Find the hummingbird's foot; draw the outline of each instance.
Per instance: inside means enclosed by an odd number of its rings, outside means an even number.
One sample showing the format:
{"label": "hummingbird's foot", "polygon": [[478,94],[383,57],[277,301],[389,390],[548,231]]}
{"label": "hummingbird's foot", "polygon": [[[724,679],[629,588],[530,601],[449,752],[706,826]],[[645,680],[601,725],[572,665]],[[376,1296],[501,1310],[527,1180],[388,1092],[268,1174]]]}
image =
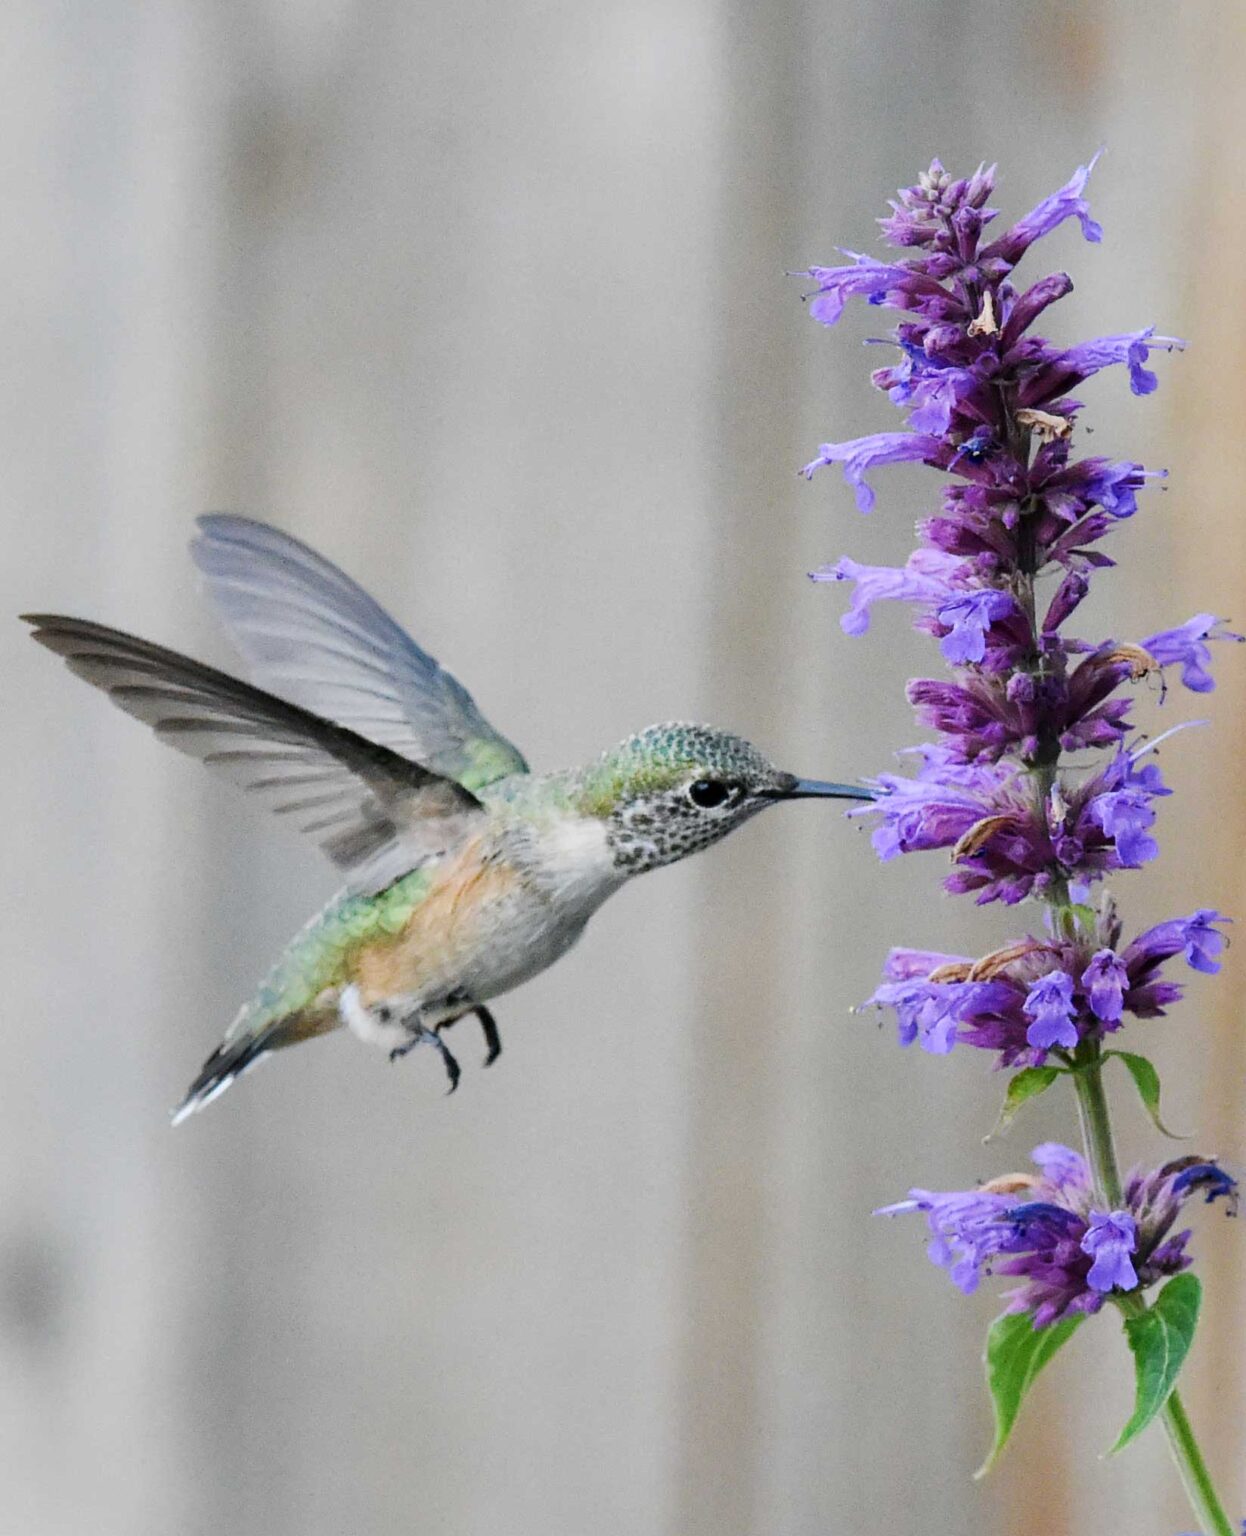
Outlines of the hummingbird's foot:
{"label": "hummingbird's foot", "polygon": [[411,1030],[410,1038],[402,1044],[392,1049],[389,1054],[390,1063],[398,1061],[421,1043],[429,1043],[436,1047],[441,1055],[450,1083],[448,1094],[456,1090],[461,1074],[461,1070],[457,1061],[443,1041],[437,1031],[418,1023],[407,1027]]}

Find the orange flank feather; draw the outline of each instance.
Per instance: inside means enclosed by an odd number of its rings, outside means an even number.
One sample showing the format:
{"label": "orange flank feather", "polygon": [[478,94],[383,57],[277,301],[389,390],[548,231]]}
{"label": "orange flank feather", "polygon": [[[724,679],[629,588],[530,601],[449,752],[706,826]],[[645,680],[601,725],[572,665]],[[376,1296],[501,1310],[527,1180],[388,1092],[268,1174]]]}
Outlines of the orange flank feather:
{"label": "orange flank feather", "polygon": [[438,873],[427,894],[412,911],[404,927],[395,934],[378,937],[359,948],[349,969],[365,1007],[396,997],[427,992],[441,977],[451,984],[479,951],[483,929],[501,921],[501,909],[511,904],[519,893],[523,878],[513,865],[484,857],[484,839],[473,836]]}

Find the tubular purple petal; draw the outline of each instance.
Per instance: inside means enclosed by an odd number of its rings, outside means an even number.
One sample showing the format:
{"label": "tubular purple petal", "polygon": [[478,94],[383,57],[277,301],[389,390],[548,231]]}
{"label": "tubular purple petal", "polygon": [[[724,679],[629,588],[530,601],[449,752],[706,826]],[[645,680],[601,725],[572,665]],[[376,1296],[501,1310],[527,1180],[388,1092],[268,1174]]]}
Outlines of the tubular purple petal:
{"label": "tubular purple petal", "polygon": [[1129,985],[1129,972],[1121,959],[1112,949],[1100,949],[1082,974],[1081,984],[1087,996],[1091,1010],[1104,1023],[1115,1023],[1122,1018],[1125,993]]}
{"label": "tubular purple petal", "polygon": [[1137,1248],[1137,1224],[1129,1211],[1117,1210],[1110,1213],[1090,1210],[1087,1229],[1080,1244],[1082,1251],[1092,1256],[1093,1263],[1086,1277],[1087,1285],[1105,1295],[1115,1289],[1128,1292],[1136,1287],[1139,1280],[1131,1258]]}
{"label": "tubular purple petal", "polygon": [[1074,1021],[1073,979],[1064,971],[1052,971],[1035,982],[1028,992],[1024,1005],[1024,1012],[1032,1021],[1027,1031],[1027,1040],[1034,1048],[1046,1051],[1057,1047],[1072,1048],[1078,1044],[1079,1034]]}
{"label": "tubular purple petal", "polygon": [[851,252],[845,252],[853,259],[854,265],[834,267],[813,267],[798,276],[805,276],[818,285],[817,293],[810,298],[809,311],[813,318],[827,326],[836,325],[850,297],[874,298],[909,281],[913,275],[904,267],[882,263],[871,257]]}
{"label": "tubular purple petal", "polygon": [[930,435],[904,432],[874,434],[850,441],[822,445],[817,458],[804,467],[802,473],[809,479],[818,468],[834,463],[842,463],[845,480],[854,488],[857,505],[861,512],[868,513],[875,503],[875,494],[864,478],[868,472],[883,465],[905,462],[935,461],[941,450],[940,440]]}
{"label": "tubular purple petal", "polygon": [[953,591],[956,581],[964,579],[965,562],[936,550],[919,549],[913,552],[903,568],[865,566],[847,557],[810,574],[814,582],[851,581],[857,584],[848,609],[841,619],[841,626],[848,635],[859,636],[868,631],[872,604],[881,601],[937,603]]}
{"label": "tubular purple petal", "polygon": [[1071,216],[1078,219],[1085,239],[1095,244],[1102,240],[1102,227],[1091,217],[1088,204],[1082,195],[1099,157],[1097,153],[1086,166],[1080,167],[1063,187],[1046,198],[982,252],[982,259],[995,259],[1014,266],[1032,243],[1048,234]]}
{"label": "tubular purple petal", "polygon": [[1132,392],[1140,396],[1152,393],[1158,386],[1157,376],[1145,367],[1150,350],[1163,350],[1167,352],[1184,350],[1186,342],[1178,338],[1156,335],[1154,326],[1134,332],[1098,338],[1065,350],[1056,360],[1070,377],[1069,387],[1107,367],[1124,363],[1128,365]]}
{"label": "tubular purple petal", "polygon": [[946,659],[955,665],[982,661],[986,653],[986,634],[993,624],[1018,612],[1015,600],[1008,594],[990,588],[952,596],[937,609],[937,617],[940,623],[950,628],[950,633],[941,640],[941,649]]}
{"label": "tubular purple petal", "polygon": [[1200,693],[1214,691],[1215,683],[1210,671],[1211,655],[1208,642],[1215,641],[1243,642],[1243,636],[1224,627],[1224,621],[1211,614],[1198,614],[1180,626],[1153,634],[1141,642],[1142,648],[1149,653],[1160,666],[1181,665],[1183,685],[1192,691]]}

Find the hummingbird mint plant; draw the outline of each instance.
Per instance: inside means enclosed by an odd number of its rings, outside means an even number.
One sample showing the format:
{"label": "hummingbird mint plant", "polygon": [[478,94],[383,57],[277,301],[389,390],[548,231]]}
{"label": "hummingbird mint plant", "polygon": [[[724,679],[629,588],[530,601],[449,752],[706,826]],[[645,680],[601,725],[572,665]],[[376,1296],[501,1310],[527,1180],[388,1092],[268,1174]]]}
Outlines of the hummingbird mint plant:
{"label": "hummingbird mint plant", "polygon": [[1051,1142],[1034,1149],[1035,1172],[1007,1173],[967,1192],[914,1191],[882,1214],[922,1213],[930,1230],[929,1256],[967,1293],[991,1273],[1015,1282],[987,1338],[986,1364],[997,1429],[984,1471],[1004,1447],[1029,1384],[1088,1316],[1115,1308],[1136,1362],[1137,1405],[1113,1447],[1119,1449],[1159,1416],[1205,1536],[1233,1535],[1174,1384],[1193,1338],[1202,1293],[1177,1217],[1195,1196],[1235,1211],[1236,1182],[1209,1157],[1193,1156],[1119,1173],[1104,1078],[1110,1061],[1129,1077],[1159,1128],[1159,1078],[1147,1057],[1117,1045],[1137,1019],[1156,1019],[1181,997],[1183,969],[1217,972],[1227,917],[1207,908],[1131,933],[1105,882],[1155,858],[1158,804],[1168,793],[1153,748],[1133,731],[1133,688],[1150,682],[1162,701],[1169,676],[1197,693],[1212,690],[1212,643],[1242,639],[1207,613],[1150,633],[1098,639],[1078,636],[1076,615],[1095,575],[1112,568],[1114,535],[1161,472],[1105,456],[1077,456],[1081,404],[1071,393],[1096,372],[1119,365],[1137,396],[1158,387],[1151,356],[1185,345],[1150,328],[1064,346],[1033,332],[1073,284],[1062,271],[1019,281],[1015,270],[1032,245],[1070,218],[1091,243],[1102,237],[1084,196],[1094,161],[1004,232],[992,235],[994,167],[957,180],[936,160],[879,221],[890,259],[846,252],[846,264],[810,269],[809,313],[832,326],[852,297],[899,312],[890,358],[872,380],[907,417],[905,429],[822,445],[804,475],[839,464],[862,513],[874,508],[873,470],[892,463],[923,462],[943,477],[939,509],[918,525],[919,544],[902,568],[867,567],[845,557],[812,575],[815,581],[852,584],[843,629],[863,635],[874,603],[887,599],[913,604],[916,626],[934,637],[952,676],[910,681],[907,694],[932,740],[910,751],[908,771],[877,776],[878,799],[848,813],[869,817],[881,859],[932,849],[949,851],[948,891],[1036,909],[1016,941],[977,957],[892,948],[872,1003],[894,1011],[901,1042],[940,1056],[961,1045],[989,1050],[1009,1075],[1000,1122],[1010,1121],[1025,1101],[1063,1082],[1076,1094],[1085,1154]]}

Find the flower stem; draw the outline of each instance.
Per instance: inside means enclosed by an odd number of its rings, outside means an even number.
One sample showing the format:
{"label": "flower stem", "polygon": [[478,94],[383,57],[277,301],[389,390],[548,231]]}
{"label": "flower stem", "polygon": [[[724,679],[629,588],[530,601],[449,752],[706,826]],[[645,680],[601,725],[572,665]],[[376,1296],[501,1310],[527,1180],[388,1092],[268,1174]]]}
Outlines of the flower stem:
{"label": "flower stem", "polygon": [[1097,1041],[1085,1043],[1082,1049],[1083,1060],[1079,1069],[1074,1075],[1080,1123],[1096,1194],[1107,1209],[1115,1209],[1121,1206],[1123,1194],[1107,1099],[1102,1080],[1102,1059]]}
{"label": "flower stem", "polygon": [[[1102,1080],[1102,1062],[1096,1042],[1093,1054],[1073,1076],[1082,1132],[1097,1196],[1108,1210],[1118,1208],[1122,1200],[1122,1187],[1111,1125],[1109,1107]],[[1235,1536],[1234,1529],[1219,1498],[1179,1394],[1173,1390],[1161,1414],[1173,1459],[1192,1507],[1202,1527],[1202,1536]],[[1138,1294],[1119,1298],[1120,1309],[1130,1318],[1145,1314],[1148,1305]]]}
{"label": "flower stem", "polygon": [[1216,1491],[1179,1394],[1173,1390],[1162,1414],[1170,1448],[1191,1505],[1208,1536],[1236,1536]]}

